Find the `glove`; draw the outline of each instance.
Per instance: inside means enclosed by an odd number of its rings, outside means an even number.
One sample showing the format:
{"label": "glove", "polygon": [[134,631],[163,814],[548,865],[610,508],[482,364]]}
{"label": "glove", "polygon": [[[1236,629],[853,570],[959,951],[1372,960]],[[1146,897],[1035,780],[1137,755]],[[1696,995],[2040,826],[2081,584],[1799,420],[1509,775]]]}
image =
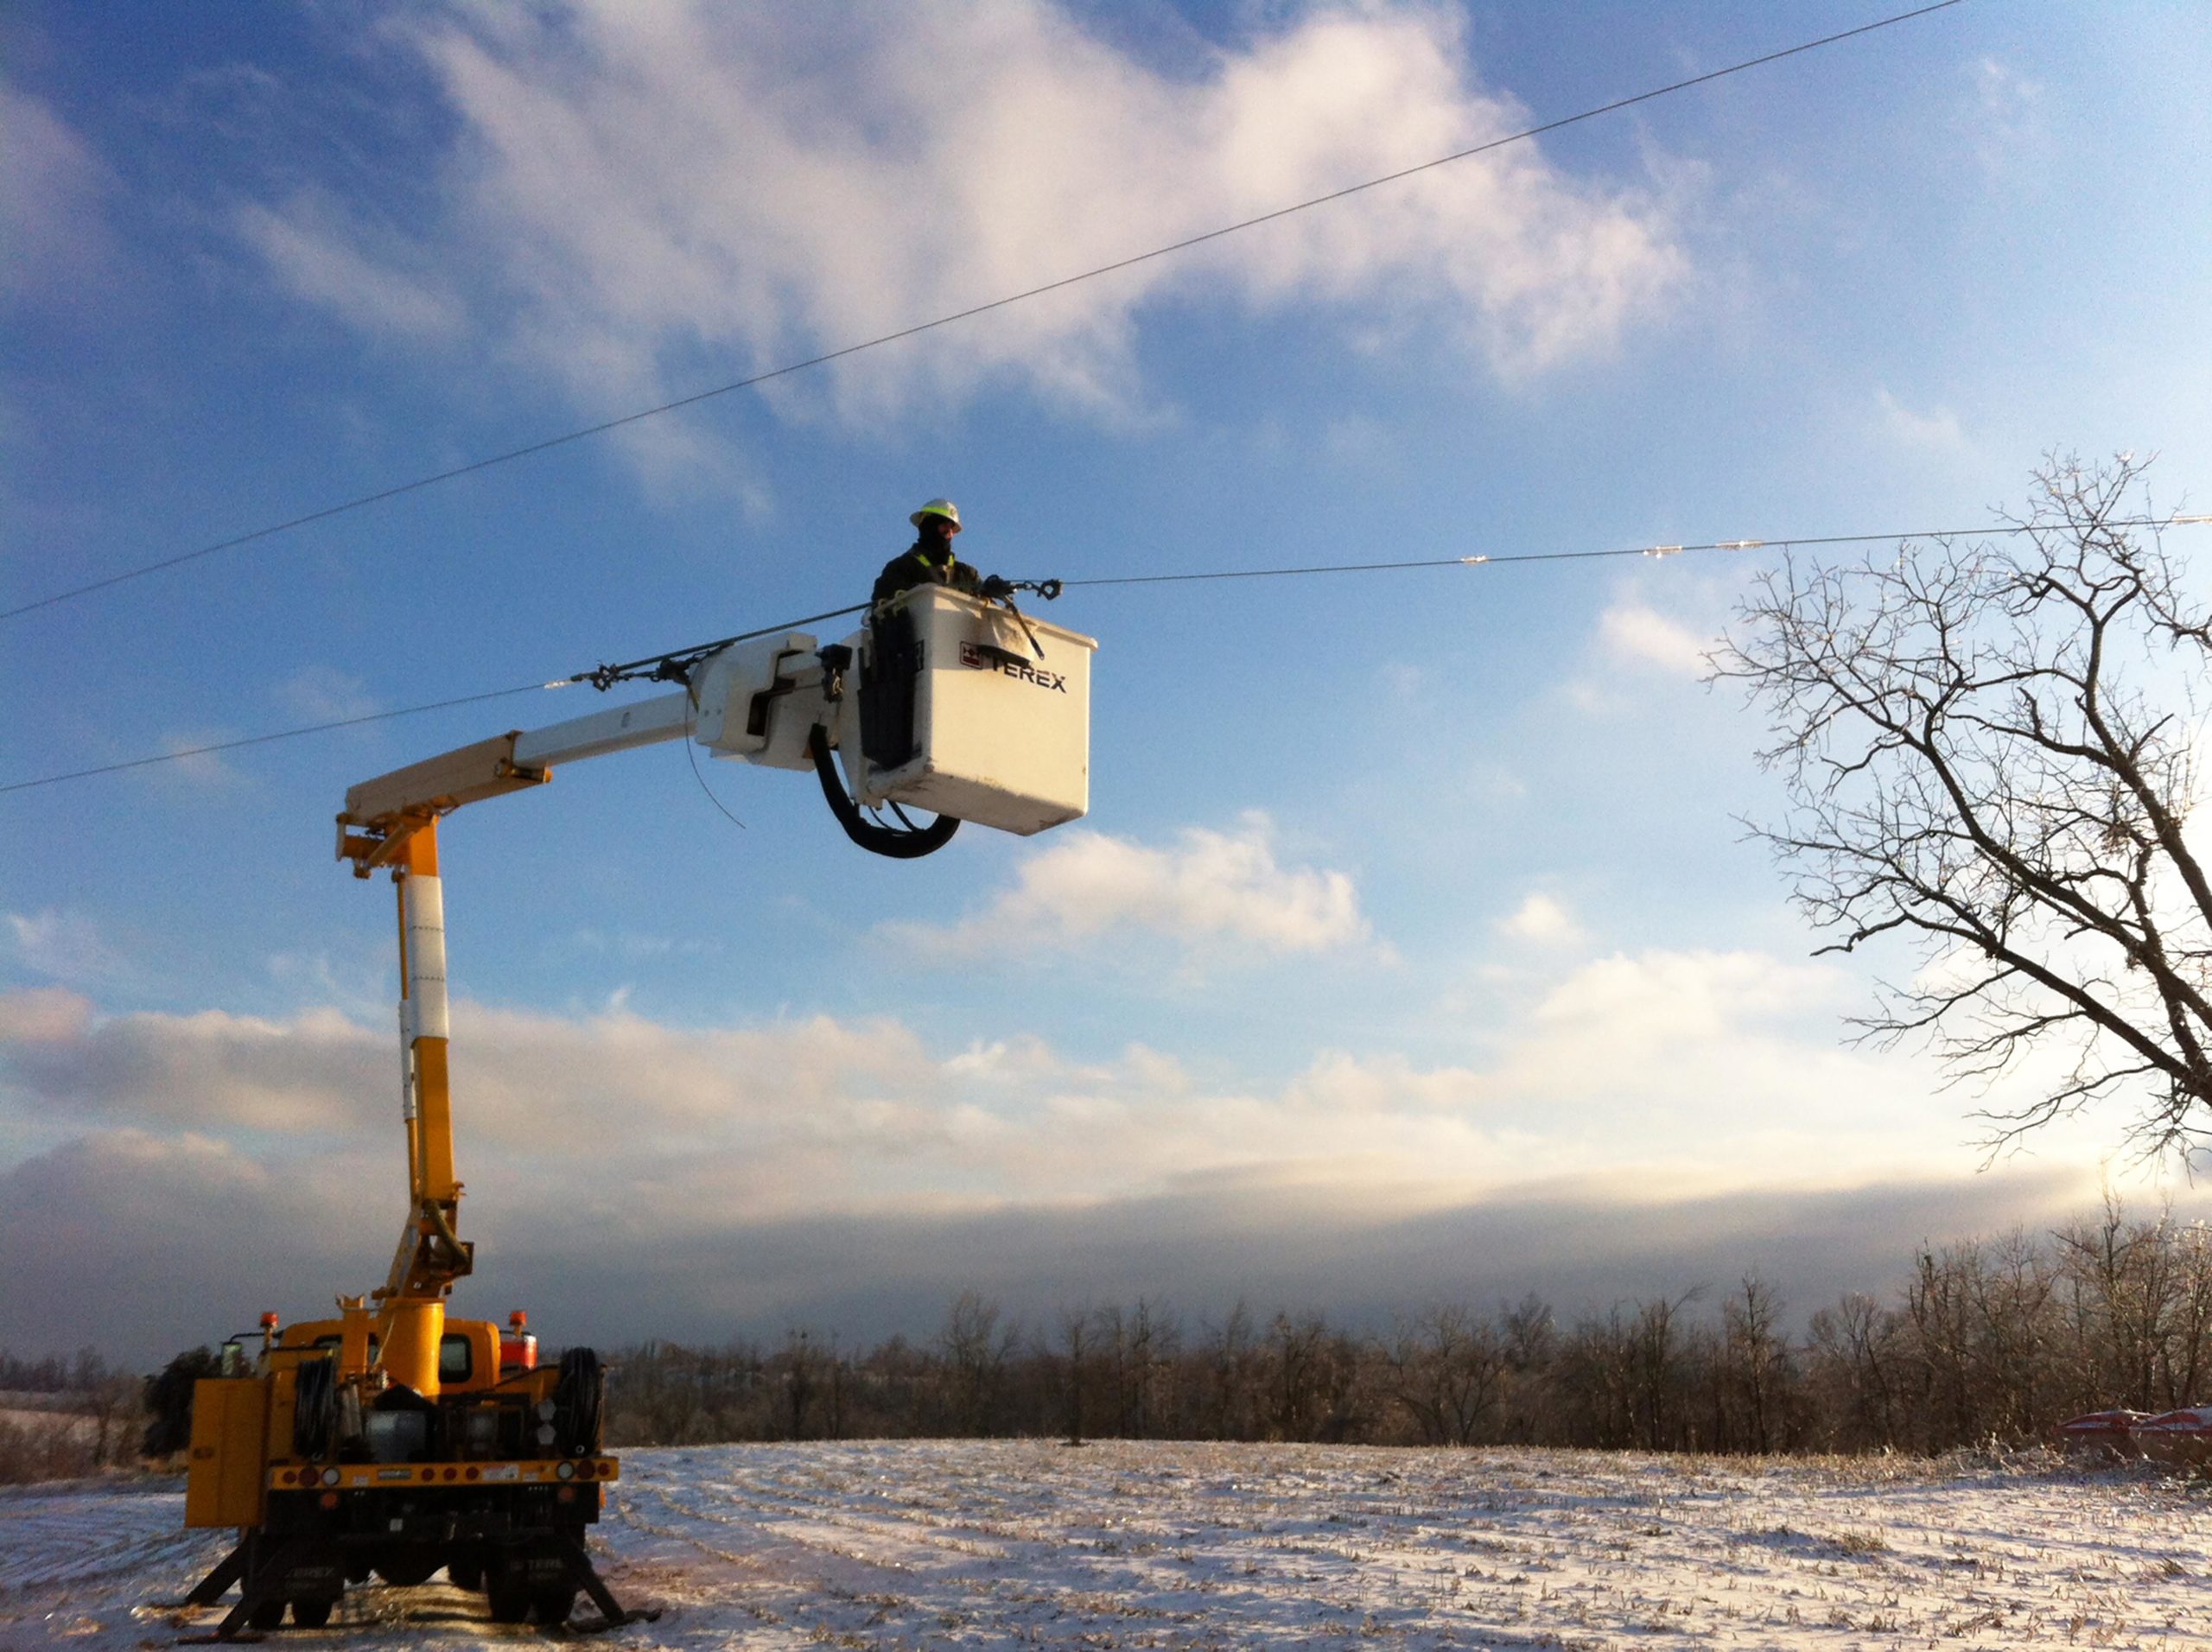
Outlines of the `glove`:
{"label": "glove", "polygon": [[982,581],[980,588],[980,594],[987,600],[1002,600],[1011,595],[1016,588],[1013,582],[1001,576],[995,575],[987,576]]}

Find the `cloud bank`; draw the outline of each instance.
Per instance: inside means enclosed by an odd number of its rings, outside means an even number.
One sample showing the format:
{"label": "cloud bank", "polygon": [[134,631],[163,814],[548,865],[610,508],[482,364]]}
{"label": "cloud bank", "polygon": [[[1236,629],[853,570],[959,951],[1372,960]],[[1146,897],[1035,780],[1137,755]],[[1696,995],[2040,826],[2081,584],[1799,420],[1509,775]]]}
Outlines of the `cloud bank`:
{"label": "cloud bank", "polygon": [[[1024,1304],[1147,1293],[1205,1308],[1243,1293],[1361,1314],[1449,1293],[1655,1290],[1757,1265],[1795,1293],[1907,1242],[1880,1202],[1902,1199],[1936,1239],[2092,1200],[2087,1175],[1966,1179],[1962,1158],[1925,1153],[1924,1091],[1829,1045],[1837,982],[1827,970],[1751,953],[1649,952],[1573,962],[1529,984],[1510,1037],[1461,1060],[1324,1047],[1291,1054],[1282,1073],[1259,1083],[1139,1044],[1089,1059],[1027,1036],[942,1049],[898,1020],[810,1017],[732,1026],[674,1027],[619,1010],[581,1018],[460,1003],[454,1062],[466,1230],[484,1243],[488,1268],[463,1309],[504,1310],[480,1289],[557,1312],[571,1335],[717,1337],[798,1318],[861,1334],[925,1328],[950,1290],[979,1284]],[[63,1349],[132,1334],[148,1357],[246,1322],[263,1306],[298,1312],[371,1281],[404,1202],[392,1032],[320,1007],[288,1017],[105,1013],[79,993],[49,988],[0,995],[0,1115],[36,1123],[44,1148],[0,1171],[9,1268],[0,1285],[0,1344]],[[1803,1211],[1850,1233],[1809,1249]]]}

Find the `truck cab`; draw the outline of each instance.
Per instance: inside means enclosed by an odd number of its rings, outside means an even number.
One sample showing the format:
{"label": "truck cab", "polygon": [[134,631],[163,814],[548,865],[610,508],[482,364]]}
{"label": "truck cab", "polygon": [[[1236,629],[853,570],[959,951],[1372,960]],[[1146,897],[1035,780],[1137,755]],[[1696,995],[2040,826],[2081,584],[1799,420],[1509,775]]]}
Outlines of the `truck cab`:
{"label": "truck cab", "polygon": [[[529,1337],[529,1362],[511,1367],[504,1357],[501,1327],[492,1321],[447,1319],[438,1344],[437,1367],[440,1392],[446,1395],[466,1394],[494,1388],[514,1370],[535,1368],[535,1337]],[[345,1328],[342,1319],[300,1322],[284,1330],[272,1353],[342,1358]],[[379,1342],[372,1331],[366,1338],[366,1361],[373,1364]]]}

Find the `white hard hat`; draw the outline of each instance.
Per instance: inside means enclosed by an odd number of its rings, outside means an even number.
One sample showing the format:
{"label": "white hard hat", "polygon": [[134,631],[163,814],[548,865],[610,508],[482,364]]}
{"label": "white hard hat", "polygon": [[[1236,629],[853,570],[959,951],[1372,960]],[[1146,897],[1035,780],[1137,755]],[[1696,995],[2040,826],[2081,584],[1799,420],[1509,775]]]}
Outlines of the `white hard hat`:
{"label": "white hard hat", "polygon": [[962,531],[957,506],[948,499],[938,498],[930,500],[910,516],[910,523],[918,528],[922,525],[925,518],[935,517],[944,518],[950,523],[956,534]]}

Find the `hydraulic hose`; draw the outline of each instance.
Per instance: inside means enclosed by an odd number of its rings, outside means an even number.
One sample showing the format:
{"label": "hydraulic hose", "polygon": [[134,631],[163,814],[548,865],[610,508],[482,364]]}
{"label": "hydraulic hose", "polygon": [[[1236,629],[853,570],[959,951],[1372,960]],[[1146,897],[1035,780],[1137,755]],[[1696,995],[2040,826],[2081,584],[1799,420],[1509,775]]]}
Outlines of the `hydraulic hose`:
{"label": "hydraulic hose", "polygon": [[955,817],[940,814],[928,827],[909,831],[891,828],[865,818],[838,777],[826,730],[817,723],[810,732],[808,747],[826,801],[849,839],[866,850],[893,858],[914,859],[933,853],[950,841],[961,823]]}
{"label": "hydraulic hose", "polygon": [[447,1266],[456,1274],[465,1274],[470,1270],[471,1258],[457,1236],[444,1207],[435,1200],[424,1199],[423,1208],[439,1240],[447,1249],[448,1255]]}

